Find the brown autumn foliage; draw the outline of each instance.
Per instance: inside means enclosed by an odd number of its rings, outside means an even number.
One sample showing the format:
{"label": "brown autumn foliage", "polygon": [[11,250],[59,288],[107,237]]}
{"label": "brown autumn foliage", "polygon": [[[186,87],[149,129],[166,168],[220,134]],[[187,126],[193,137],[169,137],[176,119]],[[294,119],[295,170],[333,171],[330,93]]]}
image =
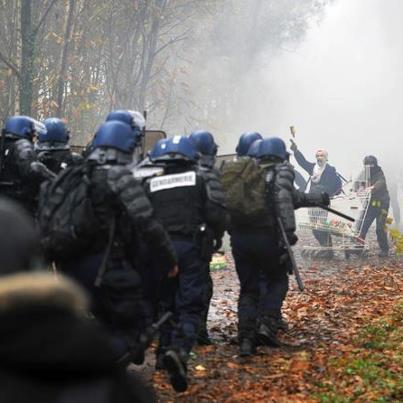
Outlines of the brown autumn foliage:
{"label": "brown autumn foliage", "polygon": [[74,143],[78,145],[86,143],[109,111],[118,108],[149,110],[149,127],[178,132],[191,130],[201,124],[212,129],[223,113],[230,115],[239,113],[237,106],[241,90],[233,86],[245,78],[256,55],[264,48],[280,49],[282,45],[297,43],[304,35],[310,21],[321,15],[323,8],[331,0],[248,0],[121,0],[117,1],[99,0],[0,0],[0,120],[17,113],[27,114],[39,119],[56,115],[66,118],[71,128]]}
{"label": "brown autumn foliage", "polygon": [[[277,348],[259,347],[256,357],[245,360],[239,359],[236,341],[236,296],[238,284],[234,270],[230,268],[212,273],[216,285],[211,324],[211,334],[219,342],[212,346],[197,347],[188,367],[192,385],[184,394],[176,394],[171,388],[164,373],[155,373],[153,378],[161,401],[206,402],[285,402],[382,401],[397,401],[402,397],[401,352],[403,303],[401,297],[403,282],[403,260],[391,259],[386,261],[355,262],[350,264],[342,260],[330,263],[319,262],[304,268],[303,273],[306,283],[306,292],[299,293],[291,280],[291,287],[284,312],[290,324],[289,331],[280,335],[284,346]],[[383,331],[386,322],[390,331]]]}

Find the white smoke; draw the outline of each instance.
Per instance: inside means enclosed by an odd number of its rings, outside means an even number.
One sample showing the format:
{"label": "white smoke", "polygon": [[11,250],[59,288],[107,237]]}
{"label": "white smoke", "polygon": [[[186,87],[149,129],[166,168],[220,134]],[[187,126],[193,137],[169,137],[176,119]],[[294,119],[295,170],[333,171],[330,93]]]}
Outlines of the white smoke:
{"label": "white smoke", "polygon": [[[323,20],[309,29],[305,39],[297,49],[289,52],[284,51],[268,64],[264,62],[264,52],[261,65],[257,65],[243,84],[246,89],[245,100],[251,99],[250,107],[245,106],[245,119],[240,123],[239,133],[243,130],[259,130],[265,135],[278,135],[288,142],[290,125],[294,125],[297,131],[296,142],[309,160],[314,160],[315,149],[322,148],[328,150],[330,163],[335,165],[341,174],[347,177],[353,176],[361,169],[363,157],[368,154],[377,155],[381,165],[394,161],[396,170],[403,165],[399,158],[403,148],[400,117],[402,112],[403,74],[403,28],[400,21],[403,11],[403,0],[337,0],[326,8]],[[231,136],[230,142],[226,138],[221,152],[233,152],[237,138]]]}

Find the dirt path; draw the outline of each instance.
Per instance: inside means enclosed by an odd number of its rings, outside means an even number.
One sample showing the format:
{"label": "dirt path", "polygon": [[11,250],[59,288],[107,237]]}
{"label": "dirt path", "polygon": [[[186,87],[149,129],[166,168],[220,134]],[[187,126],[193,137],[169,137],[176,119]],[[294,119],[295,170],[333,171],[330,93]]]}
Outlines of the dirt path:
{"label": "dirt path", "polygon": [[[233,402],[244,401],[302,402],[307,401],[361,401],[367,401],[365,395],[371,392],[378,396],[389,392],[365,389],[365,379],[354,373],[354,368],[345,374],[341,373],[340,388],[333,391],[332,378],[338,369],[331,366],[346,354],[357,354],[357,341],[364,330],[370,325],[391,314],[402,297],[403,275],[403,260],[389,259],[381,262],[372,258],[363,262],[347,262],[341,259],[330,262],[303,262],[302,274],[305,281],[306,291],[299,294],[293,278],[284,311],[290,325],[289,331],[281,335],[283,346],[277,349],[259,347],[257,356],[246,360],[239,359],[236,341],[236,309],[238,289],[238,280],[231,263],[227,269],[212,273],[215,287],[209,322],[211,333],[216,342],[213,346],[196,348],[189,364],[191,384],[187,392],[179,395],[174,393],[167,381],[164,373],[155,373],[153,377],[160,401],[182,401],[186,402],[203,401]],[[379,401],[397,401],[394,396],[399,393],[392,376],[390,399]],[[387,369],[393,376],[401,370],[398,364],[389,360],[396,367]],[[348,392],[351,382],[361,384],[361,389]],[[349,400],[349,394],[359,393],[353,400]]]}

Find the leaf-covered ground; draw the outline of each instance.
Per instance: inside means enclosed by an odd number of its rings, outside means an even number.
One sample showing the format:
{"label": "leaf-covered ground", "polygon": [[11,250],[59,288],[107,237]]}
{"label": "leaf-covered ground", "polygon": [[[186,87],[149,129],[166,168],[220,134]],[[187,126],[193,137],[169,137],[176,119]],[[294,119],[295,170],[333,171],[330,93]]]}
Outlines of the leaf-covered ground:
{"label": "leaf-covered ground", "polygon": [[284,346],[277,348],[259,347],[257,355],[249,359],[239,359],[236,341],[236,310],[238,287],[238,280],[231,263],[227,269],[214,272],[213,277],[215,287],[209,323],[212,335],[216,342],[213,346],[197,347],[189,364],[190,386],[187,392],[178,395],[173,391],[163,372],[154,373],[153,378],[160,402],[175,401],[191,402],[198,401],[239,402],[247,401],[290,402],[320,401],[325,402],[380,401],[403,401],[402,368],[402,352],[403,330],[402,326],[403,306],[402,290],[403,280],[403,261],[397,258],[380,261],[374,258],[350,263],[340,258],[333,261],[306,262],[302,270],[307,291],[299,293],[292,278],[284,313],[290,325],[289,331],[280,335]]}

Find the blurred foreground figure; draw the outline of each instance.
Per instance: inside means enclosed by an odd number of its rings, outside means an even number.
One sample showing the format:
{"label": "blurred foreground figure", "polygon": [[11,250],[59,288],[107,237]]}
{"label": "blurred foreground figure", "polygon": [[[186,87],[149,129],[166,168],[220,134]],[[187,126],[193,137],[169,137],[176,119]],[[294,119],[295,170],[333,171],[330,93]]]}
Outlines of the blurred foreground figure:
{"label": "blurred foreground figure", "polygon": [[155,401],[154,394],[144,386],[138,378],[134,378],[115,366],[115,353],[107,335],[92,323],[82,317],[87,310],[87,298],[81,289],[63,277],[44,272],[33,272],[39,265],[39,238],[31,218],[20,208],[11,202],[0,199],[0,380],[1,386],[0,403],[50,403],[67,402],[108,403],[151,402]]}
{"label": "blurred foreground figure", "polygon": [[7,119],[1,134],[0,153],[0,194],[8,197],[18,202],[34,216],[36,213],[39,189],[42,182],[55,176],[47,167],[38,161],[34,148],[33,142],[36,135],[37,136],[47,132],[43,124],[27,116],[14,116]]}
{"label": "blurred foreground figure", "polygon": [[364,208],[361,216],[357,222],[359,234],[360,238],[365,239],[368,231],[373,222],[376,220],[376,235],[380,250],[379,256],[384,257],[388,256],[389,250],[386,228],[386,221],[390,203],[390,199],[387,187],[385,176],[381,168],[378,164],[376,157],[370,155],[365,157],[363,162],[365,171],[367,190],[371,191],[371,196],[369,200],[368,205]]}
{"label": "blurred foreground figure", "polygon": [[[231,217],[230,234],[232,251],[240,284],[240,292],[238,304],[238,334],[240,349],[240,356],[249,356],[255,354],[257,342],[267,345],[278,346],[277,333],[280,325],[282,305],[288,290],[288,275],[290,271],[290,259],[282,232],[284,232],[290,245],[297,243],[294,208],[329,204],[329,197],[326,193],[307,195],[294,189],[294,172],[292,166],[287,162],[288,156],[284,142],[274,137],[261,140],[256,151],[252,150],[254,158],[242,158],[224,165],[221,178],[225,191],[227,207]],[[280,222],[284,231],[280,231]]]}
{"label": "blurred foreground figure", "polygon": [[[335,168],[328,163],[328,154],[326,150],[318,150],[315,155],[316,159],[316,163],[307,161],[293,140],[289,140],[292,142],[290,149],[294,152],[294,157],[299,165],[310,175],[310,194],[319,194],[325,191],[331,198],[342,191],[342,182]],[[312,231],[314,236],[321,246],[332,248],[332,240],[330,234],[326,232],[316,229]],[[323,211],[319,217],[315,216],[317,210],[312,210],[310,217],[313,222],[318,220],[325,221],[327,220],[327,214]],[[323,257],[330,258],[333,256],[332,250],[326,250]]]}
{"label": "blurred foreground figure", "polygon": [[38,137],[38,141],[35,146],[36,151],[38,156],[38,160],[45,164],[52,172],[57,173],[68,166],[82,162],[82,158],[78,153],[71,152],[69,143],[70,133],[65,124],[60,118],[48,118],[43,122],[46,128],[46,132],[40,133]]}

